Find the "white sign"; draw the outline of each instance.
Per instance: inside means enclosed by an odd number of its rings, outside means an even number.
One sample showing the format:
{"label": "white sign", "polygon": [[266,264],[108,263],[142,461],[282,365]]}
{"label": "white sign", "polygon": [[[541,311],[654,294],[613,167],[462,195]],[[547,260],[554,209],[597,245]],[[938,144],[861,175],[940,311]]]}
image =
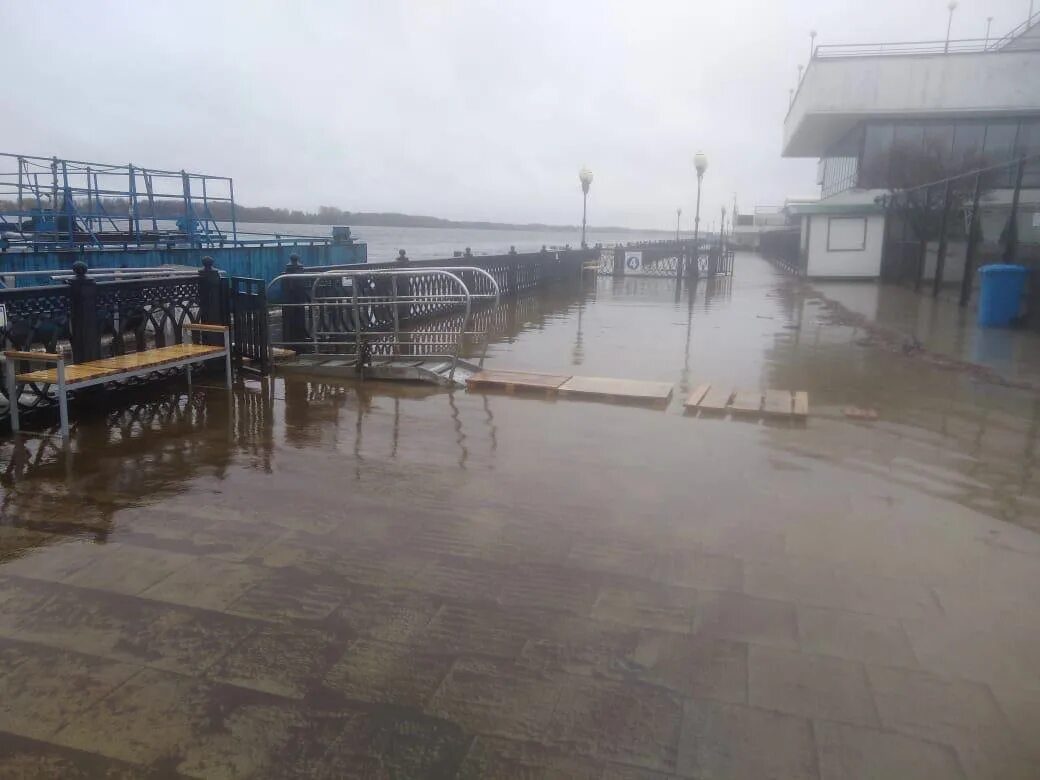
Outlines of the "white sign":
{"label": "white sign", "polygon": [[1040,212],[1034,212],[1032,215],[1032,228],[1040,228]]}
{"label": "white sign", "polygon": [[638,271],[642,270],[642,252],[625,252],[625,271]]}
{"label": "white sign", "polygon": [[6,308],[4,304],[0,304],[0,327],[4,327],[7,325]]}

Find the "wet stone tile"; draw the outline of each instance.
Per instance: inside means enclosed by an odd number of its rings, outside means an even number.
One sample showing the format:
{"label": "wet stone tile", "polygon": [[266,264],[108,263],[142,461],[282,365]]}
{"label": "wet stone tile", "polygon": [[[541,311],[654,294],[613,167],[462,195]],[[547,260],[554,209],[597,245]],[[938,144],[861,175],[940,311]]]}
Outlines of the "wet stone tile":
{"label": "wet stone tile", "polygon": [[45,547],[62,543],[64,539],[60,535],[22,527],[0,526],[0,571],[3,571],[3,565],[14,561]]}
{"label": "wet stone tile", "polygon": [[47,582],[9,578],[3,581],[0,590],[0,634],[11,638],[102,655],[108,654],[118,641],[127,624],[121,608],[127,605],[128,598],[112,594],[106,594]]}
{"label": "wet stone tile", "polygon": [[201,557],[141,593],[141,597],[177,604],[215,610],[223,610],[244,593],[264,578],[265,572],[260,568],[208,557]]}
{"label": "wet stone tile", "polygon": [[501,589],[500,602],[504,605],[567,612],[588,616],[596,600],[601,578],[593,573],[566,566],[523,564],[511,569],[506,576]]}
{"label": "wet stone tile", "polygon": [[539,743],[516,741],[479,735],[473,742],[459,769],[457,780],[483,780],[487,778],[536,778],[542,780],[604,780],[605,765],[597,760],[568,753],[554,747]]}
{"label": "wet stone tile", "polygon": [[140,778],[169,778],[173,780],[184,777],[168,769],[148,768],[104,757],[94,753],[63,748],[50,743],[25,738],[9,734],[0,733],[0,777],[22,780],[52,780],[57,777],[66,780],[136,780]]}
{"label": "wet stone tile", "polygon": [[58,744],[132,762],[152,764],[160,761],[184,774],[199,777],[239,778],[251,776],[287,743],[290,730],[300,719],[299,713],[276,698],[244,689],[207,683],[161,671],[145,670],[137,674],[60,731],[51,739]]}
{"label": "wet stone tile", "polygon": [[423,654],[415,647],[361,639],[352,643],[328,671],[323,682],[325,686],[351,699],[409,706],[420,708],[427,702],[447,675],[452,663],[449,657]]}
{"label": "wet stone tile", "polygon": [[193,556],[125,544],[106,546],[105,551],[88,564],[64,578],[63,582],[80,587],[98,589],[134,596],[194,561]]}
{"label": "wet stone tile", "polygon": [[108,545],[82,540],[65,541],[32,550],[18,558],[6,561],[1,568],[4,575],[15,575],[39,580],[60,581],[81,569],[100,557],[100,553]]}
{"label": "wet stone tile", "polygon": [[758,780],[762,778],[783,778],[787,780],[817,780],[817,763],[811,726],[808,720],[800,717],[734,704],[728,704],[699,700],[687,700],[684,704],[684,715],[678,753],[678,771],[684,776],[700,778],[732,778],[736,780]]}
{"label": "wet stone tile", "polygon": [[352,634],[386,642],[401,643],[410,642],[420,635],[441,608],[442,601],[414,591],[372,587],[353,589],[330,619],[330,625],[340,626]]}
{"label": "wet stone tile", "polygon": [[762,647],[752,646],[749,650],[749,701],[753,706],[810,717],[874,726],[879,725],[865,672],[861,664],[840,659]]}
{"label": "wet stone tile", "polygon": [[258,582],[226,606],[228,612],[258,619],[278,622],[295,621],[320,621],[331,615],[336,608],[351,596],[354,589],[346,583],[334,581],[327,577],[320,578],[293,570],[283,569],[275,570],[265,569]]}
{"label": "wet stone tile", "polygon": [[917,662],[902,624],[898,620],[857,613],[810,607],[798,607],[797,612],[800,646],[804,651],[883,665],[917,667]]}
{"label": "wet stone tile", "polygon": [[653,686],[625,683],[587,678],[557,678],[560,695],[549,729],[550,739],[570,750],[610,761],[662,771],[675,770],[682,710],[679,697]]}
{"label": "wet stone tile", "polygon": [[1007,731],[1006,722],[991,691],[985,685],[961,680],[946,679],[922,672],[882,667],[868,667],[867,671],[882,723],[886,727],[927,739],[957,745],[991,734],[998,734]]}
{"label": "wet stone tile", "polygon": [[360,717],[348,717],[316,769],[297,776],[335,778],[354,775],[359,764],[368,767],[369,773],[355,775],[359,777],[412,778],[454,778],[472,736],[455,724],[438,718],[404,712],[400,708],[370,705],[360,710]]}
{"label": "wet stone tile", "polygon": [[701,592],[693,625],[694,634],[792,649],[797,647],[797,628],[794,605],[788,603],[752,597],[737,593],[721,592]]}
{"label": "wet stone tile", "polygon": [[136,666],[33,644],[11,643],[5,641],[0,647],[6,660],[13,662],[0,679],[0,730],[38,739],[46,739],[69,721],[81,715],[95,702],[124,682],[140,669]]}
{"label": "wet stone tile", "polygon": [[593,617],[629,625],[683,632],[690,632],[697,595],[695,590],[635,582],[622,584],[610,584],[601,589],[592,612]]}
{"label": "wet stone tile", "polygon": [[471,733],[490,734],[520,740],[539,740],[547,735],[560,693],[560,687],[549,678],[515,665],[508,661],[465,658],[456,662],[426,707],[428,712],[455,723]]}
{"label": "wet stone tile", "polygon": [[319,686],[322,678],[343,651],[347,643],[329,632],[313,628],[291,625],[263,626],[235,647],[209,669],[207,677],[234,685],[298,699]]}
{"label": "wet stone tile", "polygon": [[628,657],[629,662],[628,671],[641,680],[663,686],[685,696],[713,699],[744,704],[748,696],[748,649],[745,644],[703,636],[693,636],[646,630],[641,633],[638,645]]}
{"label": "wet stone tile", "polygon": [[631,626],[571,616],[547,614],[544,620],[534,627],[532,637],[523,647],[519,663],[546,673],[564,673],[577,675],[611,677],[617,678],[631,675],[634,667],[630,660],[640,640],[641,629]]}
{"label": "wet stone tile", "polygon": [[412,640],[428,652],[455,654],[474,654],[514,659],[521,653],[528,638],[539,635],[539,615],[493,604],[464,606],[449,604],[442,607],[424,628]]}
{"label": "wet stone tile", "polygon": [[875,780],[881,778],[898,778],[902,780],[955,780],[965,777],[953,750],[945,746],[912,738],[899,734],[843,724],[822,721],[814,724],[819,754],[821,780]]}
{"label": "wet stone tile", "polygon": [[681,549],[663,551],[658,555],[653,573],[654,579],[673,585],[710,590],[722,590],[740,592],[743,588],[743,562],[736,557]]}
{"label": "wet stone tile", "polygon": [[127,604],[118,605],[119,611],[124,617],[119,630],[105,654],[111,657],[152,667],[192,675],[200,675],[256,629],[257,624],[230,615],[176,607],[136,600],[129,600]]}
{"label": "wet stone tile", "polygon": [[501,564],[457,556],[441,556],[422,569],[407,583],[407,587],[424,593],[455,599],[470,599],[474,598],[494,600],[500,592],[504,575],[504,568]]}

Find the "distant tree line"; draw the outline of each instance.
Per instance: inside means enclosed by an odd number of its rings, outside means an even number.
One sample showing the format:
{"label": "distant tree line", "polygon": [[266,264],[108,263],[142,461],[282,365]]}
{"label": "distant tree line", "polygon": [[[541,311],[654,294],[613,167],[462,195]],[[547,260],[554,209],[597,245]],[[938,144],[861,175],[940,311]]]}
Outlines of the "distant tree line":
{"label": "distant tree line", "polygon": [[[346,225],[413,227],[524,230],[557,230],[578,231],[578,226],[537,223],[520,224],[484,221],[457,221],[422,215],[412,215],[394,212],[350,212],[331,206],[320,206],[317,212],[262,206],[251,207],[235,204],[235,219],[241,222],[290,224]],[[156,199],[153,207],[145,198],[138,200],[138,213],[141,219],[175,219],[184,216],[183,202],[178,199]],[[129,200],[124,198],[102,198],[100,210],[96,201],[89,207],[86,199],[76,198],[77,208],[82,212],[96,215],[101,211],[115,219],[126,219],[129,212]],[[231,221],[231,204],[224,202],[210,202],[208,206],[210,215],[217,221],[226,222]],[[15,201],[0,200],[0,211],[13,212],[18,210]],[[621,232],[632,231],[637,229],[618,227],[603,227],[598,229]],[[24,199],[23,210],[31,210],[36,205],[32,199]],[[203,216],[201,200],[194,200],[196,215]],[[42,205],[47,208],[51,205],[45,199]]]}

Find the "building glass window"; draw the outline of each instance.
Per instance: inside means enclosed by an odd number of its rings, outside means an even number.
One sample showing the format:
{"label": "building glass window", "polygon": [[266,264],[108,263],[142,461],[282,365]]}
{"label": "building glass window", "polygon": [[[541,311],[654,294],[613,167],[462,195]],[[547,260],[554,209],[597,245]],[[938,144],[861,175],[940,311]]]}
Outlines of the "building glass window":
{"label": "building glass window", "polygon": [[[1018,121],[1000,121],[987,124],[983,150],[983,156],[987,165],[991,165],[1011,160],[1013,156],[1018,127]],[[1009,187],[1014,186],[1016,171],[1010,167],[1004,171],[995,172],[992,186]]]}
{"label": "building glass window", "polygon": [[955,130],[954,122],[944,121],[937,121],[926,124],[924,128],[923,147],[925,156],[935,161],[945,168],[949,166],[952,159]]}
{"label": "building glass window", "polygon": [[[1029,157],[1040,156],[1040,118],[1033,118],[1021,122],[1017,139],[1015,157]],[[1023,187],[1040,187],[1040,159],[1027,163],[1023,178]]]}
{"label": "building glass window", "polygon": [[951,165],[954,171],[967,171],[981,166],[983,141],[985,136],[985,125],[981,122],[969,120],[956,122],[952,160]]}
{"label": "building glass window", "polygon": [[888,183],[889,164],[894,135],[894,126],[888,122],[882,124],[869,124],[865,129],[863,152],[860,167],[860,178],[859,185],[864,188],[886,187]]}

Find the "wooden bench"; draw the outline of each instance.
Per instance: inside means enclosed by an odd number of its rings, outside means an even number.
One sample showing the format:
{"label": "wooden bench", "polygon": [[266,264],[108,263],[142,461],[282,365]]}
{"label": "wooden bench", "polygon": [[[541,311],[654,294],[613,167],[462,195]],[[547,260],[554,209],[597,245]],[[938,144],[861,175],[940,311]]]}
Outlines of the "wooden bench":
{"label": "wooden bench", "polygon": [[[19,415],[18,406],[19,386],[29,383],[55,385],[59,407],[61,434],[66,441],[69,437],[67,394],[69,389],[79,389],[172,368],[186,367],[189,385],[191,381],[191,365],[220,357],[224,357],[227,389],[231,389],[232,377],[229,328],[225,325],[188,324],[185,329],[198,332],[223,334],[223,346],[185,343],[145,350],[79,364],[67,364],[63,355],[43,352],[6,351],[6,375],[12,431],[19,431]],[[16,361],[53,363],[56,367],[16,374]]]}

